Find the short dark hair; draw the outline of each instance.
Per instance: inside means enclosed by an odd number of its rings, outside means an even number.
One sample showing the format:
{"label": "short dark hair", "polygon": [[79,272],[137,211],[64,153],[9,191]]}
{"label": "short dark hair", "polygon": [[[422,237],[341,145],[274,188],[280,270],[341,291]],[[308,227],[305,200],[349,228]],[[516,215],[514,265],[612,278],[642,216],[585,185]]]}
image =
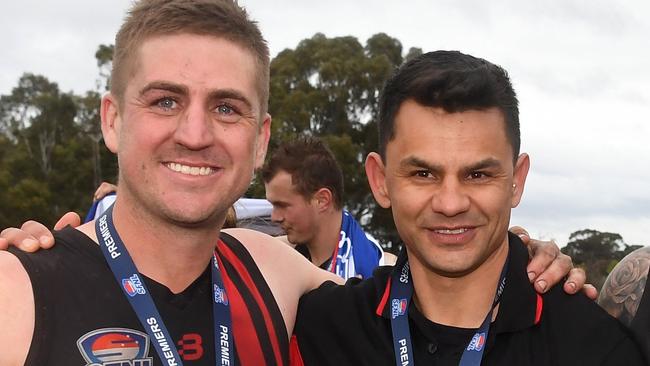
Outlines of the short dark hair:
{"label": "short dark hair", "polygon": [[485,60],[455,51],[436,51],[423,54],[408,61],[398,69],[385,84],[380,101],[379,122],[379,153],[384,160],[387,145],[395,136],[394,119],[402,104],[407,100],[413,100],[422,106],[442,108],[448,113],[462,112],[470,110],[483,110],[494,107],[498,108],[504,116],[506,134],[512,146],[515,160],[519,154],[520,144],[520,135],[518,101],[508,75],[504,69]]}
{"label": "short dark hair", "polygon": [[281,171],[285,171],[292,176],[292,182],[296,187],[298,192],[306,199],[310,199],[313,194],[322,188],[327,188],[332,192],[334,205],[338,210],[343,208],[343,192],[344,188],[342,171],[330,149],[319,139],[312,137],[302,137],[295,140],[282,144],[271,154],[261,171],[263,182],[268,183]]}

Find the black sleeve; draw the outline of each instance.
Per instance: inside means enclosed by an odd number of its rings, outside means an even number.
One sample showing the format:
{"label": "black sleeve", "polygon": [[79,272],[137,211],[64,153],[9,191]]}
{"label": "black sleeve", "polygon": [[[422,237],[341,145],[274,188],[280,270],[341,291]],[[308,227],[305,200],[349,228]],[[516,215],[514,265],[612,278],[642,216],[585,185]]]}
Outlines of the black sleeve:
{"label": "black sleeve", "polygon": [[300,299],[296,323],[294,328],[295,342],[305,365],[328,365],[337,366],[344,365],[367,366],[394,365],[394,359],[390,335],[390,324],[382,317],[376,314],[377,305],[384,290],[387,278],[392,268],[386,267],[381,271],[375,271],[375,276],[363,281],[357,278],[350,278],[343,287],[327,281],[318,288],[306,294]]}

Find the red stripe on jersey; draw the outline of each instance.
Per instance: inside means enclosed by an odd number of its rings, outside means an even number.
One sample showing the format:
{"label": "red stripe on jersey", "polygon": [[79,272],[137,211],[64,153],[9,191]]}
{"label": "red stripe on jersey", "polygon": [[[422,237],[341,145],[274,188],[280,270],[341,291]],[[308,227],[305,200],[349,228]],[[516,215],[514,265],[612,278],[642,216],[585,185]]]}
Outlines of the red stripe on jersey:
{"label": "red stripe on jersey", "polygon": [[[235,347],[239,352],[237,352],[238,361],[243,365],[264,365],[265,361],[264,356],[261,351],[261,345],[255,331],[255,326],[248,310],[245,302],[236,286],[226,272],[222,270],[222,275],[227,296],[230,304],[231,314],[233,325],[233,332]],[[221,258],[217,256],[219,268],[224,268]]]}
{"label": "red stripe on jersey", "polygon": [[290,343],[290,354],[289,352],[290,360],[290,366],[304,366],[304,362],[302,358],[297,340],[297,338],[294,334],[291,338]]}
{"label": "red stripe on jersey", "polygon": [[[220,239],[218,246],[220,252],[237,271],[237,272],[248,288],[261,310],[264,320],[264,322],[268,331],[276,362],[277,365],[283,365],[282,357],[279,345],[277,339],[277,334],[268,309],[264,301],[247,269],[233,251],[224,243]],[[246,347],[244,352],[249,352],[250,348]],[[261,365],[265,362],[259,363],[251,363],[255,365]],[[245,329],[254,330],[254,326],[250,328],[242,328]],[[238,340],[236,336],[234,340]],[[261,346],[257,348],[261,350]],[[249,331],[248,333],[253,333]]]}
{"label": "red stripe on jersey", "polygon": [[535,320],[534,324],[536,325],[540,323],[543,307],[543,299],[541,295],[539,294],[537,294],[537,299],[535,316]]}
{"label": "red stripe on jersey", "polygon": [[381,317],[382,315],[390,293],[391,283],[391,277],[389,277],[384,293],[376,310],[376,314]]}

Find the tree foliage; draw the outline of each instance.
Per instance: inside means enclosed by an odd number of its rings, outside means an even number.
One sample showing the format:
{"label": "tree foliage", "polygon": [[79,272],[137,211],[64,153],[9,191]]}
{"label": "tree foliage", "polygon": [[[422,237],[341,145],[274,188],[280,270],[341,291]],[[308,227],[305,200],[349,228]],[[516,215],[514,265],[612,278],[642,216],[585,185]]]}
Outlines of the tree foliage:
{"label": "tree foliage", "polygon": [[0,208],[0,227],[15,226],[28,219],[35,219],[51,226],[57,218],[67,211],[85,212],[90,204],[93,192],[99,182],[108,179],[112,180],[116,171],[116,163],[111,154],[107,154],[99,130],[99,92],[90,90],[83,97],[61,91],[57,84],[40,75],[24,73],[10,94],[0,96]]}
{"label": "tree foliage", "polygon": [[626,255],[642,246],[636,245],[630,245],[626,244],[620,234],[605,232],[589,229],[584,229],[572,233],[567,244],[562,250],[563,253],[569,255],[573,260],[575,264],[585,269],[589,277],[589,281],[597,288],[601,288],[607,276],[613,267]]}

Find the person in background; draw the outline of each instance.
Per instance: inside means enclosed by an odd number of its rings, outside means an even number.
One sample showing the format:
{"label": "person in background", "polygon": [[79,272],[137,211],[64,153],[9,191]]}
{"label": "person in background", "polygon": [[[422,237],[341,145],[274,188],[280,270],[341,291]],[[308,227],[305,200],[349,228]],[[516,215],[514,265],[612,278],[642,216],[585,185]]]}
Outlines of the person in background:
{"label": "person in background", "polygon": [[295,248],[315,265],[334,273],[345,279],[353,277],[369,278],[376,267],[385,264],[384,258],[386,255],[376,241],[367,235],[355,219],[343,206],[344,187],[342,171],[333,154],[321,140],[313,137],[302,137],[280,145],[269,157],[262,169],[261,176],[264,183],[267,199],[273,206],[271,217],[272,221],[279,224],[286,233],[286,238]]}

